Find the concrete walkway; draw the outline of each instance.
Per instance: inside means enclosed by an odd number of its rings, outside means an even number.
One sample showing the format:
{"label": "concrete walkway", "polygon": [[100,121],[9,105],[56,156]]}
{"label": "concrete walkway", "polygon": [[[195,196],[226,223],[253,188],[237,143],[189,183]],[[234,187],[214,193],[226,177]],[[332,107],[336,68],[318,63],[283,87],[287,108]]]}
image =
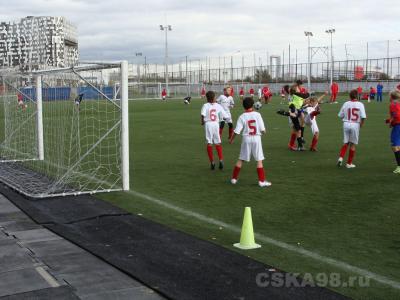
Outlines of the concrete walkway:
{"label": "concrete walkway", "polygon": [[34,222],[0,193],[0,299],[39,299],[43,300],[50,299],[94,299],[98,300],[107,299],[117,300],[129,299],[158,300],[163,298],[150,289],[106,263],[80,248],[39,225]]}

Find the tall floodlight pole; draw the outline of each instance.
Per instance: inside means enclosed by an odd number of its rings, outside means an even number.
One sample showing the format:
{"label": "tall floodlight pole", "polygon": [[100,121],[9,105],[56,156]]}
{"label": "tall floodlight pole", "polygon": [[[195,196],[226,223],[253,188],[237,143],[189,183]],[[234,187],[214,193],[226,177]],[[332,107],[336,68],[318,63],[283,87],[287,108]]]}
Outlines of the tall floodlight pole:
{"label": "tall floodlight pole", "polygon": [[310,37],[313,36],[313,33],[308,31],[305,31],[304,33],[308,40],[308,62],[307,67],[308,65],[307,72],[308,88],[310,91],[311,87],[311,61],[310,44]]}
{"label": "tall floodlight pole", "polygon": [[165,31],[165,81],[166,87],[167,97],[169,97],[170,93],[169,94],[168,79],[168,31],[172,31],[172,26],[170,25],[159,25],[161,31]]}
{"label": "tall floodlight pole", "polygon": [[[140,65],[138,59],[137,61],[137,70],[138,82],[140,85]],[[135,55],[137,57],[141,57],[142,55],[142,53],[140,52],[136,52]]]}
{"label": "tall floodlight pole", "polygon": [[330,43],[331,41],[330,48],[331,60],[330,77],[330,84],[332,87],[333,79],[334,58],[333,55],[333,33],[335,33],[335,29],[332,28],[325,31],[328,34],[330,34]]}

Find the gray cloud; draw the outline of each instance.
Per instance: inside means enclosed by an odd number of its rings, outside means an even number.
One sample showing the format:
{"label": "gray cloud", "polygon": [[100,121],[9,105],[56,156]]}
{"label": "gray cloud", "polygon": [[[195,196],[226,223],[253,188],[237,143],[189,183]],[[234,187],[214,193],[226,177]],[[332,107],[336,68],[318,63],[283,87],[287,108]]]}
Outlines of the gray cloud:
{"label": "gray cloud", "polygon": [[12,1],[1,0],[0,9],[0,19],[6,21],[20,18],[29,15],[61,15],[67,17],[78,26],[81,57],[85,59],[124,59],[133,60],[135,51],[147,56],[149,62],[162,62],[164,53],[164,36],[157,25],[167,22],[173,26],[173,31],[169,33],[170,56],[172,61],[182,60],[187,54],[192,58],[211,56],[215,59],[219,56],[229,56],[238,50],[249,60],[254,52],[265,61],[267,52],[281,54],[291,43],[293,59],[295,49],[298,49],[299,61],[304,61],[306,56],[306,40],[303,34],[304,30],[314,31],[312,45],[329,45],[329,36],[323,31],[330,27],[336,28],[337,32],[334,37],[335,47],[335,57],[344,58],[344,43],[349,44],[348,48],[352,56],[359,57],[365,56],[366,41],[370,41],[370,56],[381,57],[386,55],[386,40],[393,40],[391,46],[392,54],[400,54],[400,43],[394,41],[400,38],[397,30],[400,25],[397,8],[397,2],[393,0],[384,0],[379,2],[368,0],[345,1],[339,0],[321,1],[311,0],[294,5],[292,1],[284,0],[263,1],[259,0],[240,1],[228,0],[215,1],[211,0],[196,1],[160,0],[135,1],[121,0],[16,0]]}

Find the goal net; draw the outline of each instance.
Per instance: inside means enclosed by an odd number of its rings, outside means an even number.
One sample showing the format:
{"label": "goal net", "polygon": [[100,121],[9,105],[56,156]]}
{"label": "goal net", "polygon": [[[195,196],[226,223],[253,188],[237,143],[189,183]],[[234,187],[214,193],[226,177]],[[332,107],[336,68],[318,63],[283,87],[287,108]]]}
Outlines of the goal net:
{"label": "goal net", "polygon": [[[128,109],[127,62],[116,64],[89,64],[72,68],[36,71],[28,74],[13,73],[9,71],[0,73],[1,78],[0,97],[0,156],[0,181],[29,197],[40,198],[45,197],[125,190],[129,189]],[[119,74],[118,89],[109,79],[110,73]]]}

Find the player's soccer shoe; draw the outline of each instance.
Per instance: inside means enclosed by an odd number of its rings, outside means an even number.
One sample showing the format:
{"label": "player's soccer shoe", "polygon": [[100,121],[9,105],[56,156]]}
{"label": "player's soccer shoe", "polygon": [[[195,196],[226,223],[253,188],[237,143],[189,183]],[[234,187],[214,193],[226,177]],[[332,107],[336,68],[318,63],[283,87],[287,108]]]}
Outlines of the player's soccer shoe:
{"label": "player's soccer shoe", "polygon": [[215,166],[216,166],[214,162],[213,161],[210,165],[210,169],[213,170],[215,170]]}
{"label": "player's soccer shoe", "polygon": [[341,157],[340,156],[337,162],[337,166],[340,167],[342,166],[343,162],[343,158]]}
{"label": "player's soccer shoe", "polygon": [[315,148],[310,148],[310,151],[312,152],[316,152],[319,151]]}
{"label": "player's soccer shoe", "polygon": [[258,183],[260,187],[268,187],[272,185],[272,183],[267,181],[262,181],[264,182],[259,181],[259,183]]}
{"label": "player's soccer shoe", "polygon": [[400,166],[399,166],[392,172],[395,174],[400,174]]}
{"label": "player's soccer shoe", "polygon": [[223,170],[224,166],[224,165],[223,161],[220,161],[219,164],[219,169],[222,170]]}
{"label": "player's soccer shoe", "polygon": [[288,149],[291,151],[297,151],[297,148],[294,146],[288,145]]}
{"label": "player's soccer shoe", "polygon": [[353,168],[357,167],[353,164],[346,164],[346,168],[350,169]]}
{"label": "player's soccer shoe", "polygon": [[231,180],[231,184],[235,185],[237,183],[237,179],[232,178]]}
{"label": "player's soccer shoe", "polygon": [[299,147],[298,146],[297,151],[305,151],[305,148],[303,147]]}

